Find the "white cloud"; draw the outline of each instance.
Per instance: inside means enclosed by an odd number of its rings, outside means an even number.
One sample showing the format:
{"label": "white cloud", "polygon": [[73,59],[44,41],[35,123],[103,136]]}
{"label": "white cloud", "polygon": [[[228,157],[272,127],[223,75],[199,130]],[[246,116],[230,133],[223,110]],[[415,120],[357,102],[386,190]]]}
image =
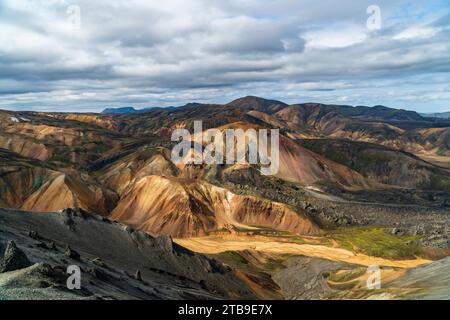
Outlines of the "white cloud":
{"label": "white cloud", "polygon": [[306,49],[320,49],[339,48],[343,48],[351,46],[362,42],[367,39],[367,35],[364,30],[361,26],[353,25],[343,25],[341,26],[335,26],[332,28],[327,28],[315,31],[311,31],[306,33],[304,37],[306,41]]}
{"label": "white cloud", "polygon": [[435,36],[440,30],[439,28],[428,27],[424,26],[413,26],[401,32],[393,37],[394,40],[402,40],[419,39],[430,38]]}

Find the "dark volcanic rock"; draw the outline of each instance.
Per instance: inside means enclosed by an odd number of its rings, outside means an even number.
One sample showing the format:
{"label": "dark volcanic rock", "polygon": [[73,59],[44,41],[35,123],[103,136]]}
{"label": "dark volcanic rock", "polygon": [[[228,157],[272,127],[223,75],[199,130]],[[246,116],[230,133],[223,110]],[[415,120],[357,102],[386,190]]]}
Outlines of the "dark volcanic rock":
{"label": "dark volcanic rock", "polygon": [[9,241],[6,248],[3,259],[0,266],[0,273],[8,272],[26,268],[32,265],[32,264],[28,259],[24,252],[17,247],[14,241]]}
{"label": "dark volcanic rock", "polygon": [[50,245],[50,249],[56,251],[58,250],[56,245],[55,242],[51,242]]}
{"label": "dark volcanic rock", "polygon": [[28,234],[30,238],[37,240],[41,240],[41,238],[39,234],[35,231],[29,231],[29,234]]}
{"label": "dark volcanic rock", "polygon": [[66,208],[61,211],[61,213],[66,215],[68,216],[85,218],[90,214],[88,212],[80,208]]}
{"label": "dark volcanic rock", "polygon": [[80,260],[80,254],[74,250],[69,246],[67,246],[65,253],[66,256],[72,259],[76,260]]}
{"label": "dark volcanic rock", "polygon": [[172,237],[168,236],[161,236],[155,239],[156,242],[161,248],[167,252],[172,252],[174,247],[173,241]]}
{"label": "dark volcanic rock", "polygon": [[96,258],[91,261],[91,262],[96,265],[103,268],[107,268],[108,267],[106,263],[100,258]]}
{"label": "dark volcanic rock", "polygon": [[141,272],[140,270],[137,270],[135,274],[135,279],[139,281],[142,281],[142,277]]}

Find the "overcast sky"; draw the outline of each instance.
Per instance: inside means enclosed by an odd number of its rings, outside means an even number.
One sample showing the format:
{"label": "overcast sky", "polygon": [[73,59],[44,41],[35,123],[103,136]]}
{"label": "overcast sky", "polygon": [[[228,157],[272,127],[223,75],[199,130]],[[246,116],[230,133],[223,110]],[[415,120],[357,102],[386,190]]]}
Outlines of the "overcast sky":
{"label": "overcast sky", "polygon": [[[111,106],[176,106],[191,102],[208,102],[225,103],[242,96],[253,95],[281,100],[288,103],[315,102],[370,106],[379,104],[424,112],[450,111],[450,5],[448,0],[414,1],[390,0],[329,0],[226,0],[87,0],[0,0],[0,108],[19,110],[98,111]],[[373,3],[381,9],[381,28],[377,29],[367,9]]]}

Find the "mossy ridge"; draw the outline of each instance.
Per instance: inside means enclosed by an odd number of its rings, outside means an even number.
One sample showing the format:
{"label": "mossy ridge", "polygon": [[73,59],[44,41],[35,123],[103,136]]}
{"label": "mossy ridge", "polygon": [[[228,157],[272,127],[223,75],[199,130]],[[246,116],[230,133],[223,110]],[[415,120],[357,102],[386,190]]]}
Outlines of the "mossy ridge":
{"label": "mossy ridge", "polygon": [[284,263],[290,258],[293,256],[289,254],[284,254],[268,259],[264,266],[264,269],[268,271],[273,271],[285,268],[285,267]]}
{"label": "mossy ridge", "polygon": [[249,265],[249,262],[237,252],[233,251],[227,251],[212,256],[217,259],[221,261],[229,264],[235,267],[244,267]]}
{"label": "mossy ridge", "polygon": [[393,235],[388,233],[389,229],[378,227],[354,227],[350,228],[344,228],[335,230],[327,234],[327,236],[335,241],[344,248],[354,252],[358,252],[372,256],[390,259],[395,259],[399,260],[404,259],[413,259],[422,255],[423,253],[422,248],[415,243],[419,238],[415,236],[401,235]]}
{"label": "mossy ridge", "polygon": [[347,270],[341,270],[334,272],[329,275],[328,280],[334,282],[346,282],[355,280],[363,275],[367,273],[367,268],[363,267],[358,267],[353,269]]}

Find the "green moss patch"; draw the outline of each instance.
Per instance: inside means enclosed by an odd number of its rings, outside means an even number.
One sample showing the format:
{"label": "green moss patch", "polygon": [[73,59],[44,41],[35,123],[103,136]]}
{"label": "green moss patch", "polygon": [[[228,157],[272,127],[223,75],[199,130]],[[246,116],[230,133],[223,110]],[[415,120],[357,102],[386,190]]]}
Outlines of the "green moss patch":
{"label": "green moss patch", "polygon": [[389,234],[387,229],[374,227],[370,228],[361,228],[346,228],[335,230],[327,236],[338,242],[340,246],[351,251],[363,253],[372,256],[390,259],[412,259],[422,254],[422,248],[414,242],[419,239],[414,236],[402,236]]}

